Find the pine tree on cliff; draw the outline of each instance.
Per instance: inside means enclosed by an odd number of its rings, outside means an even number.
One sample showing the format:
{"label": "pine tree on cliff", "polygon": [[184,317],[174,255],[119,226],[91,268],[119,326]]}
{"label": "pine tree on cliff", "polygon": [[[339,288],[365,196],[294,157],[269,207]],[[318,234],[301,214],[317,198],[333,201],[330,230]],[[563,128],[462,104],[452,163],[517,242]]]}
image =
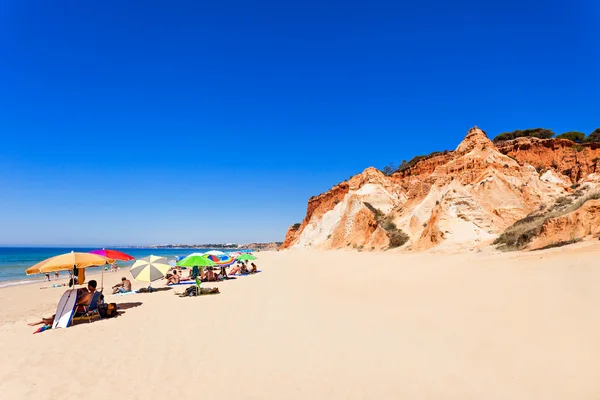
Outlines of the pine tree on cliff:
{"label": "pine tree on cliff", "polygon": [[592,132],[585,138],[585,142],[600,142],[600,128],[597,128]]}

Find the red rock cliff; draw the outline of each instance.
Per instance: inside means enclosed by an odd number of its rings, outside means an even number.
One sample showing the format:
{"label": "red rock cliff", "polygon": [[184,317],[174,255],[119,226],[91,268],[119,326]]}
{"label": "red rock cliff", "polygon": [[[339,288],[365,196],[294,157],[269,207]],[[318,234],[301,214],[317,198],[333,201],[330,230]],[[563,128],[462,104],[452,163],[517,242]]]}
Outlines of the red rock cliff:
{"label": "red rock cliff", "polygon": [[416,250],[439,246],[460,249],[489,243],[507,227],[540,206],[569,191],[570,183],[585,180],[592,182],[600,180],[596,174],[600,153],[600,144],[591,144],[578,146],[569,140],[522,138],[496,145],[477,127],[470,130],[455,151],[447,151],[422,158],[390,176],[386,176],[375,168],[368,168],[362,173],[309,200],[307,214],[300,226],[290,227],[282,248],[301,247],[336,248],[350,247],[374,250],[387,248],[394,230],[401,229],[411,238],[405,247]]}

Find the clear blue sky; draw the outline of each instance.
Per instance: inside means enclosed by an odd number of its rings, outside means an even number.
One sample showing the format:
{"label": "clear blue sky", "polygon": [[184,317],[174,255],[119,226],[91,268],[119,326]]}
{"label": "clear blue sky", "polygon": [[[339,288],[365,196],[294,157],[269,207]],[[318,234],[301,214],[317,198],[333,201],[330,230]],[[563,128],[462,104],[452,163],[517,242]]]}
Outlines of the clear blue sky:
{"label": "clear blue sky", "polygon": [[571,130],[589,132],[600,126],[600,7],[597,1],[376,1],[271,1],[49,1],[5,0],[0,5],[0,244],[125,244],[270,241],[283,239],[287,226],[304,218],[307,199],[371,165],[379,167],[433,151],[455,148],[471,125],[481,126],[491,137],[503,131],[540,126],[560,132]]}

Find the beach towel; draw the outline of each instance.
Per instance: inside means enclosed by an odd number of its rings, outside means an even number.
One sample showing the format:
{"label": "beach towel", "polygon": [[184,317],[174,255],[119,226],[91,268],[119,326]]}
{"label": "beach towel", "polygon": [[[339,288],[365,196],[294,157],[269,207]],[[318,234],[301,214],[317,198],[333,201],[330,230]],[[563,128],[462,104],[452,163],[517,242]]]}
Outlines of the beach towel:
{"label": "beach towel", "polygon": [[254,273],[250,273],[238,275],[234,275],[237,276],[246,276],[253,275],[257,273],[260,273],[261,271],[262,270],[258,270]]}
{"label": "beach towel", "polygon": [[33,334],[40,333],[45,331],[51,329],[51,325],[47,325],[40,327],[40,328],[33,332]]}
{"label": "beach towel", "polygon": [[[194,297],[198,295],[198,291],[197,293],[198,288],[196,287],[189,287],[182,293],[177,293],[176,291],[175,295],[177,295],[180,297]],[[220,292],[218,288],[200,288],[200,295],[217,294],[221,293]]]}
{"label": "beach towel", "polygon": [[137,292],[135,291],[131,291],[129,292],[125,292],[123,293],[119,292],[115,294],[112,294],[112,296],[124,296],[128,295],[137,294]]}

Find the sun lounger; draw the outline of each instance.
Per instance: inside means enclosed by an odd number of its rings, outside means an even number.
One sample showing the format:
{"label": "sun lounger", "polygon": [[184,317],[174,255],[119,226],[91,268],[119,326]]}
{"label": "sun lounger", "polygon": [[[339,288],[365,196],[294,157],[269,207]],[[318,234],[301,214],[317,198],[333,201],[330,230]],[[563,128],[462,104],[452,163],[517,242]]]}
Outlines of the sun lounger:
{"label": "sun lounger", "polygon": [[96,291],[93,295],[90,301],[90,305],[82,305],[84,311],[82,312],[76,313],[72,320],[73,322],[82,320],[86,320],[90,322],[95,318],[99,318],[100,316],[98,312],[98,305],[102,302],[101,297],[102,299],[102,294],[100,291]]}

